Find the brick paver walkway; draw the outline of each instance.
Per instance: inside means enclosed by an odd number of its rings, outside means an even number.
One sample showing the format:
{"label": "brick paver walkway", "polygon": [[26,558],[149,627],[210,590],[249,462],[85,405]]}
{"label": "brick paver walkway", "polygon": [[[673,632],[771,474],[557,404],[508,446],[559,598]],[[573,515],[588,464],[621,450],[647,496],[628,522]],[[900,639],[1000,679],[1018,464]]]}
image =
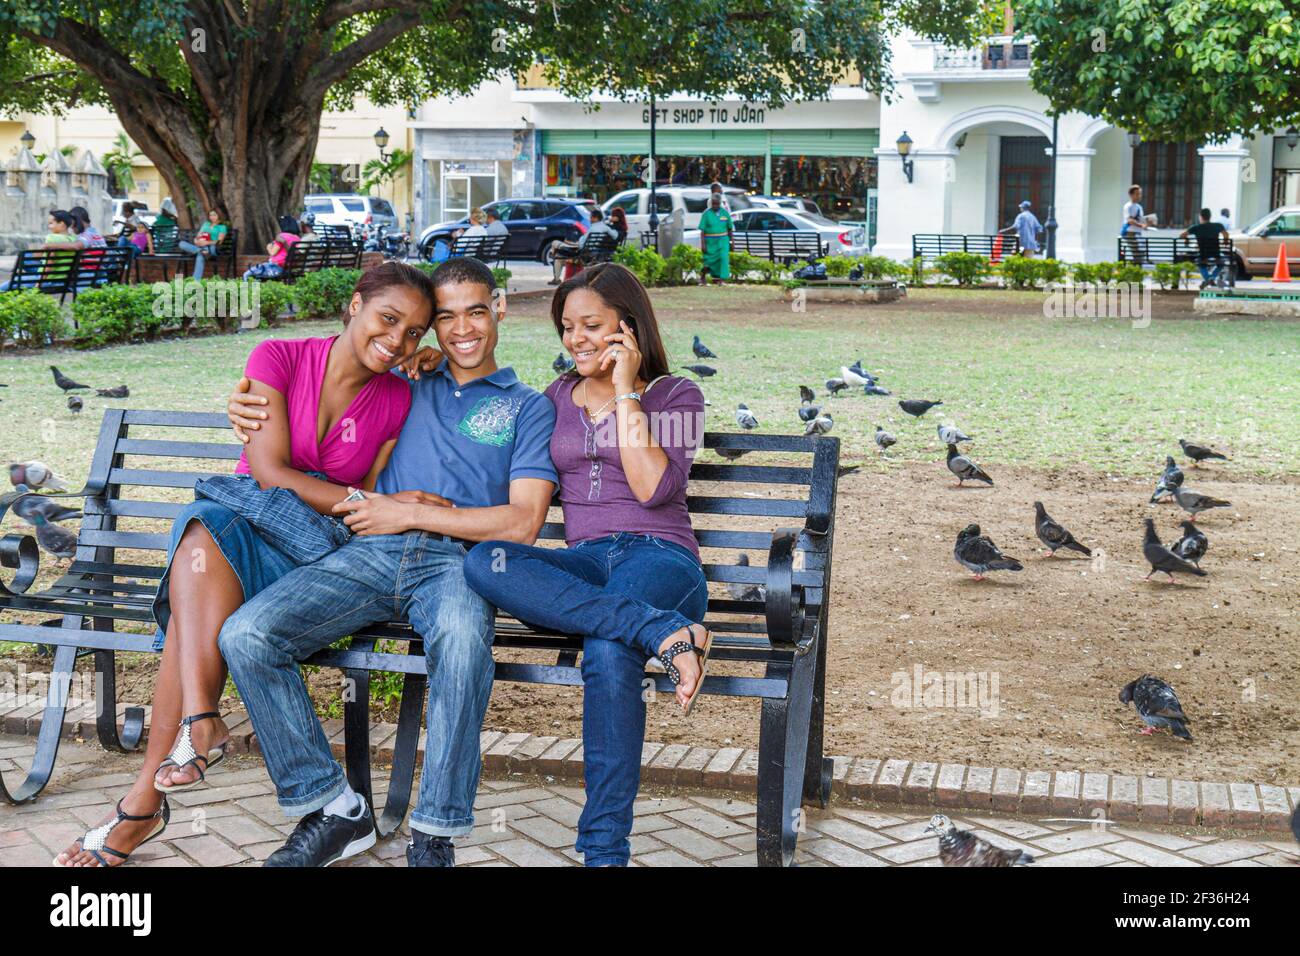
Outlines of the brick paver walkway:
{"label": "brick paver walkway", "polygon": [[[952,819],[998,844],[1018,847],[1035,855],[1040,866],[1300,866],[1300,848],[1280,834],[1268,837],[1189,828],[1153,828],[1007,816],[989,816],[953,811]],[[165,837],[140,849],[131,865],[160,866],[253,866],[280,845],[292,826],[280,813],[261,760],[236,755],[210,774],[214,786],[172,795],[173,817]],[[457,843],[457,865],[514,866],[572,865],[580,860],[573,847],[583,791],[542,778],[518,776],[506,779],[484,779],[476,805],[479,827]],[[139,765],[140,756],[107,753],[95,745],[64,742],[54,782],[36,802],[18,807],[0,806],[0,866],[49,865],[53,855],[105,815]],[[647,866],[755,866],[755,806],[742,794],[646,789],[638,802],[632,844],[635,864]],[[838,801],[827,811],[809,810],[797,860],[802,866],[938,866],[936,838],[923,834],[930,808],[880,806]],[[0,735],[0,769],[11,775],[30,761],[35,742],[27,737]],[[404,839],[393,838],[347,863],[351,865],[404,866]]]}

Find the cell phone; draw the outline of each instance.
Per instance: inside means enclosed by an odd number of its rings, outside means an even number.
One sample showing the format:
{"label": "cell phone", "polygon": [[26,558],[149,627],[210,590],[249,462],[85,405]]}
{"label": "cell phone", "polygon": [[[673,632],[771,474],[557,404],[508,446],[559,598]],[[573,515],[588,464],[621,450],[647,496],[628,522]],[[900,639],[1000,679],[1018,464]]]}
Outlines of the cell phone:
{"label": "cell phone", "polygon": [[361,489],[356,489],[343,500],[346,501],[360,501],[365,500],[366,496]]}

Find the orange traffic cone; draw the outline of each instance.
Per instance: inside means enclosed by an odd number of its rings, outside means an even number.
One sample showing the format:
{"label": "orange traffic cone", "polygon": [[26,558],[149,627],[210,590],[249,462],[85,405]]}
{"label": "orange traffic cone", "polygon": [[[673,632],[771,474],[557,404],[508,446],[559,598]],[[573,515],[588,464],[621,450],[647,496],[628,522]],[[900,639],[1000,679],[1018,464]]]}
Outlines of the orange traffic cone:
{"label": "orange traffic cone", "polygon": [[1003,237],[1000,235],[995,235],[992,248],[991,261],[993,264],[1000,263],[1003,243]]}
{"label": "orange traffic cone", "polygon": [[1279,247],[1276,263],[1272,278],[1273,282],[1291,282],[1287,257],[1287,250],[1284,242]]}

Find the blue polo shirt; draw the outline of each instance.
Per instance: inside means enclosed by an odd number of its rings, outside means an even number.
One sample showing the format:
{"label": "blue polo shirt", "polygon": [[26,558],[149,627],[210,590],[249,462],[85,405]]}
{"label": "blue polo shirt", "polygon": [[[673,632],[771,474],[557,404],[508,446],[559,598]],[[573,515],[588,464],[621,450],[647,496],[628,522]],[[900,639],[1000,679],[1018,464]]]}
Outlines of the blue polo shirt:
{"label": "blue polo shirt", "polygon": [[542,394],[520,382],[510,366],[461,386],[454,380],[445,359],[436,370],[411,383],[413,402],[387,466],[378,477],[376,491],[385,495],[408,489],[440,494],[460,507],[487,507],[509,504],[509,482],[522,478],[537,478],[559,483],[548,449],[556,417],[553,404]]}

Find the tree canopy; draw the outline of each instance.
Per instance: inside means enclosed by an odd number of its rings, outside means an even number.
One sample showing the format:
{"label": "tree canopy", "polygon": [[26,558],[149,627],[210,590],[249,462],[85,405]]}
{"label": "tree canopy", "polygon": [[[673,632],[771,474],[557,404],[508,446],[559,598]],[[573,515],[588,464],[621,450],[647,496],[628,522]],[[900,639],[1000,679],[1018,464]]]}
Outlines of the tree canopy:
{"label": "tree canopy", "polygon": [[1179,142],[1220,141],[1233,134],[1248,136],[1287,127],[1300,121],[1300,24],[1295,0],[1019,0],[1014,5],[1018,30],[1035,38],[1030,82],[1061,112],[1075,110],[1104,119],[1148,139]]}
{"label": "tree canopy", "polygon": [[548,76],[564,93],[581,98],[602,90],[624,99],[676,91],[707,96],[735,95],[775,106],[790,99],[822,97],[846,70],[857,68],[869,89],[885,93],[890,89],[887,36],[904,27],[947,42],[967,41],[987,14],[986,0],[92,0],[6,0],[0,7],[0,112],[56,112],[81,103],[112,107],[127,133],[158,168],[174,198],[192,214],[217,206],[241,226],[249,249],[274,232],[275,215],[298,207],[309,178],[323,108],[346,108],[360,94],[379,105],[417,104],[437,95],[467,93],[491,77],[522,72],[541,62]]}

